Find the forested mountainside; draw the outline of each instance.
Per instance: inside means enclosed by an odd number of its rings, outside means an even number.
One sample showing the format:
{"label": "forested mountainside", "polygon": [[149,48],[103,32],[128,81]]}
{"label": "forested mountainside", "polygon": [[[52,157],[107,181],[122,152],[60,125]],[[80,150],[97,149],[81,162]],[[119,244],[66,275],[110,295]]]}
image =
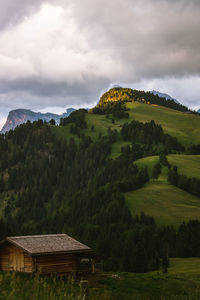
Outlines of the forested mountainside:
{"label": "forested mountainside", "polygon": [[[179,171],[174,164],[170,162],[167,155],[196,155],[200,154],[196,129],[189,146],[183,137],[177,139],[175,130],[172,135],[153,120],[142,122],[138,120],[138,114],[131,110],[130,105],[136,105],[129,99],[128,103],[117,100],[111,104],[106,100],[104,105],[102,98],[96,108],[104,109],[99,116],[95,109],[89,112],[82,109],[72,113],[68,118],[61,119],[60,126],[44,124],[42,120],[21,125],[14,130],[0,136],[0,236],[13,235],[53,233],[63,232],[72,235],[96,250],[102,269],[144,272],[151,270],[158,269],[162,263],[167,265],[169,256],[187,257],[194,256],[200,256],[200,222],[197,218],[181,223],[176,227],[169,223],[161,226],[152,216],[141,211],[134,213],[134,205],[131,211],[125,197],[126,193],[137,191],[144,188],[150,182],[157,180],[164,170],[167,174],[169,182],[190,195],[192,193],[199,198],[199,178],[191,178],[187,176],[183,180]],[[137,160],[155,155],[159,159],[153,167],[153,171],[149,172],[148,166],[138,166]],[[159,106],[159,114],[163,109],[163,116],[173,115],[174,110]],[[147,106],[154,111],[157,107],[142,101],[140,105],[144,111]],[[190,119],[190,114],[184,114],[187,110],[183,108],[184,112],[177,111],[186,121]],[[195,122],[199,122],[199,116],[193,114]],[[116,99],[121,99],[120,95],[116,94]],[[165,101],[158,98],[158,102]]]}

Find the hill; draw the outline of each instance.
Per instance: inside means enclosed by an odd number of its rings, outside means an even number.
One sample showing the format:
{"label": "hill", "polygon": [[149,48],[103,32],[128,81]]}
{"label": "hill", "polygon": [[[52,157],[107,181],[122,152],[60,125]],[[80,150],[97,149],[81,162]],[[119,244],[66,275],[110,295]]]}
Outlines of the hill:
{"label": "hill", "polygon": [[[101,104],[114,101],[118,102],[121,99],[125,99],[129,115],[128,119],[123,119],[116,118],[114,123],[111,115],[107,116],[100,114],[94,114],[90,113],[86,115],[86,120],[88,125],[86,129],[80,131],[95,140],[98,140],[99,136],[107,135],[109,129],[119,132],[125,122],[130,122],[134,119],[139,121],[146,122],[153,120],[162,126],[165,132],[175,137],[186,147],[192,144],[200,143],[200,118],[196,115],[153,104],[148,104],[133,100],[133,91],[129,90],[124,93],[122,98],[120,98],[122,93],[121,88],[115,88],[112,95],[108,94],[104,94],[99,102]],[[185,220],[200,218],[200,205],[199,198],[167,183],[167,173],[157,179],[152,180],[143,187],[135,191],[126,193],[126,199],[129,207],[133,215],[138,214],[142,211],[149,215],[154,216],[155,220],[160,224],[174,224],[176,227]],[[199,173],[200,163],[199,156],[178,154],[172,154],[168,156],[169,163],[177,166],[181,174],[191,177],[199,178]],[[131,143],[125,140],[119,135],[116,141],[112,144],[111,153],[112,158],[118,157],[121,153],[121,148],[127,145],[131,145]],[[135,162],[139,167],[148,166],[150,176],[154,166],[159,160],[158,156],[149,156]],[[69,130],[70,125],[60,127],[52,127],[55,133],[68,139],[74,136]],[[77,141],[80,139],[75,135]]]}
{"label": "hill", "polygon": [[128,103],[127,106],[130,110],[130,118],[134,118],[142,122],[145,122],[153,120],[158,124],[161,124],[165,132],[169,133],[171,135],[176,137],[183,145],[188,146],[191,144],[196,144],[200,143],[200,119],[198,115],[193,114],[189,114],[185,112],[182,112],[161,106],[157,105],[150,105],[139,103]]}
{"label": "hill", "polygon": [[187,221],[191,219],[200,219],[200,207],[199,198],[177,188],[162,181],[151,181],[142,188],[135,191],[130,192],[126,193],[126,200],[129,207],[133,215],[140,214],[142,210],[145,214],[153,216],[158,223],[162,225],[175,225],[176,227],[182,223],[183,221]]}
{"label": "hill", "polygon": [[[186,138],[179,139],[181,130],[188,139],[192,138],[194,145],[198,139],[198,133],[199,127],[195,127],[199,120],[196,115],[192,114],[179,104],[161,99],[156,96],[135,91],[127,91],[139,96],[144,97],[150,96],[151,102],[155,100],[156,104],[147,101],[143,98],[137,98],[104,102],[89,112],[83,109],[73,112],[69,117],[61,119],[61,126],[49,125],[40,120],[21,125],[6,135],[0,135],[0,236],[26,234],[67,233],[95,249],[104,270],[145,272],[161,268],[161,262],[169,256],[179,256],[184,257],[199,256],[200,222],[194,219],[198,210],[197,198],[167,183],[168,170],[164,153],[171,155],[186,155],[182,142],[187,147],[188,143]],[[126,197],[130,194],[132,199],[135,194],[145,190],[145,194],[157,195],[157,205],[152,205],[146,215],[140,208],[141,201],[132,206],[127,206]],[[162,160],[161,173],[157,179],[152,180],[150,173],[147,168],[137,167],[138,159],[160,156]],[[185,128],[182,122],[181,129],[176,121],[179,115],[186,118],[193,116],[193,135],[188,132],[187,121]],[[167,219],[163,205],[164,201],[168,207],[168,213],[175,212]],[[165,130],[157,121],[164,121]],[[176,126],[170,127],[170,121],[176,122]],[[174,203],[170,202],[172,197],[176,197]],[[126,90],[122,90],[123,95],[127,94]],[[143,122],[139,122],[138,118],[143,118]],[[171,128],[174,135],[168,133]],[[157,105],[164,102],[165,106]],[[150,163],[154,169],[154,162]],[[183,224],[184,219],[189,222]],[[195,184],[198,188],[198,180]]]}
{"label": "hill", "polygon": [[[172,224],[176,226],[182,222],[191,219],[200,219],[200,206],[199,197],[192,195],[187,192],[168,183],[167,178],[167,168],[162,168],[162,172],[157,179],[152,179],[143,187],[133,192],[126,193],[126,201],[133,215],[138,214],[143,211],[147,214],[152,215],[159,224]],[[200,178],[200,174],[199,170],[200,166],[200,155],[181,155],[173,154],[167,156],[169,163],[178,167],[178,172],[190,178],[193,177]],[[153,168],[159,161],[159,156],[152,156],[140,159],[135,162],[139,168],[148,167],[149,176],[151,177]]]}
{"label": "hill", "polygon": [[[87,129],[83,129],[82,132],[97,140],[99,133],[106,136],[108,128],[115,129],[119,132],[120,130],[120,126],[126,122],[129,122],[134,119],[143,122],[148,122],[152,120],[161,125],[165,132],[175,137],[186,147],[192,144],[196,144],[200,143],[200,118],[198,115],[190,114],[171,109],[165,107],[145,104],[137,102],[127,103],[126,105],[129,110],[129,119],[119,119],[115,118],[115,123],[111,123],[113,118],[110,115],[107,119],[105,115],[89,113],[86,118],[88,125]],[[71,136],[69,130],[70,125],[63,127],[57,127],[52,130],[57,131],[57,134],[66,138],[66,139],[70,139]],[[93,124],[94,126],[94,131],[91,130]]]}

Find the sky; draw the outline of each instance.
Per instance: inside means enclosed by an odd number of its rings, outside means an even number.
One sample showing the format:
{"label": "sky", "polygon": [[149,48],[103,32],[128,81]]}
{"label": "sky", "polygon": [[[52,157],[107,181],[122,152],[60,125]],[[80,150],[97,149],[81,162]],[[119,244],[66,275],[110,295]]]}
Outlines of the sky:
{"label": "sky", "polygon": [[169,94],[185,105],[193,109],[200,108],[200,26],[199,22],[200,10],[200,0],[72,0],[0,0],[0,127],[2,126],[10,110],[21,108],[31,109],[35,111],[61,113],[68,107],[90,107],[96,104],[101,94],[115,84],[127,87],[145,90],[156,90]]}

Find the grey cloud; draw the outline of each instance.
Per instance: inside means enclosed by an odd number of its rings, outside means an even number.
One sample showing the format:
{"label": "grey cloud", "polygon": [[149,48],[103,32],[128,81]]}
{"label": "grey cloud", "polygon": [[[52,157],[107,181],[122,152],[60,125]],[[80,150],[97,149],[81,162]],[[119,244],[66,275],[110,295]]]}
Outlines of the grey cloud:
{"label": "grey cloud", "polygon": [[[77,20],[81,21],[80,26],[85,23],[88,24],[88,31],[91,39],[96,41],[100,37],[96,34],[96,30],[103,33],[99,40],[104,43],[116,57],[116,59],[122,60],[130,75],[138,79],[145,77],[156,77],[172,75],[183,76],[187,74],[199,74],[200,70],[200,44],[199,40],[200,32],[199,20],[200,6],[196,5],[196,1],[192,1],[194,5],[184,3],[186,1],[160,1],[150,0],[131,1],[127,0],[121,1],[110,1],[108,6],[105,1],[101,1],[102,6],[98,7],[98,12],[92,4],[92,0],[86,1],[94,10],[90,9],[88,14],[85,7],[78,1],[75,11],[77,15]],[[89,26],[95,18],[95,31],[90,31]]]}
{"label": "grey cloud", "polygon": [[49,81],[36,78],[29,78],[29,79],[10,81],[12,82],[6,81],[0,81],[0,94],[7,94],[11,92],[13,93],[17,92],[28,93],[33,96],[47,97],[51,98],[52,97],[69,97],[67,96],[77,97],[80,99],[87,99],[87,97],[91,98],[91,102],[94,102],[95,99],[90,96],[92,96],[100,93],[100,92],[104,87],[109,85],[109,81],[105,78],[87,79],[83,82],[76,82],[72,85],[65,82],[54,83]]}
{"label": "grey cloud", "polygon": [[5,0],[0,0],[0,28],[5,28],[6,26],[13,25],[21,21],[25,16],[29,16],[30,15],[37,10],[44,1],[45,0],[33,0],[35,1],[29,0],[9,0],[3,1]]}

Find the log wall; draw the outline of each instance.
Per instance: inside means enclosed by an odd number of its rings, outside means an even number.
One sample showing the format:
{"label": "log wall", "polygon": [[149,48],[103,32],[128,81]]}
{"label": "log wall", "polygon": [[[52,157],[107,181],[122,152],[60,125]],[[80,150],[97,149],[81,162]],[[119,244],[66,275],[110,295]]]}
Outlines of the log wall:
{"label": "log wall", "polygon": [[5,271],[10,271],[10,262],[9,251],[9,247],[2,247],[0,250],[0,270]]}
{"label": "log wall", "polygon": [[32,272],[34,268],[33,263],[32,257],[27,254],[22,250],[18,248],[13,245],[9,244],[2,247],[1,246],[0,253],[0,270],[5,271],[16,271],[30,273]]}
{"label": "log wall", "polygon": [[72,254],[52,255],[54,254],[50,255],[43,255],[35,257],[34,262],[35,260],[36,269],[39,273],[44,274],[54,273],[61,274],[68,274],[72,273],[77,274],[87,274],[92,272],[92,261],[90,260],[87,262],[82,263],[81,257],[78,255]]}
{"label": "log wall", "polygon": [[43,274],[52,273],[69,273],[76,272],[77,268],[77,258],[72,255],[68,254],[64,254],[62,255],[45,255],[37,256],[35,259],[36,271]]}
{"label": "log wall", "polygon": [[77,274],[87,274],[92,272],[93,268],[92,260],[89,258],[84,259],[85,255],[80,253],[78,254],[55,254],[45,255],[31,256],[25,252],[21,249],[11,244],[7,243],[7,244],[0,246],[0,270],[5,271],[15,271],[29,273],[38,272],[42,274],[51,274],[55,273],[60,274],[68,274],[72,273]]}

